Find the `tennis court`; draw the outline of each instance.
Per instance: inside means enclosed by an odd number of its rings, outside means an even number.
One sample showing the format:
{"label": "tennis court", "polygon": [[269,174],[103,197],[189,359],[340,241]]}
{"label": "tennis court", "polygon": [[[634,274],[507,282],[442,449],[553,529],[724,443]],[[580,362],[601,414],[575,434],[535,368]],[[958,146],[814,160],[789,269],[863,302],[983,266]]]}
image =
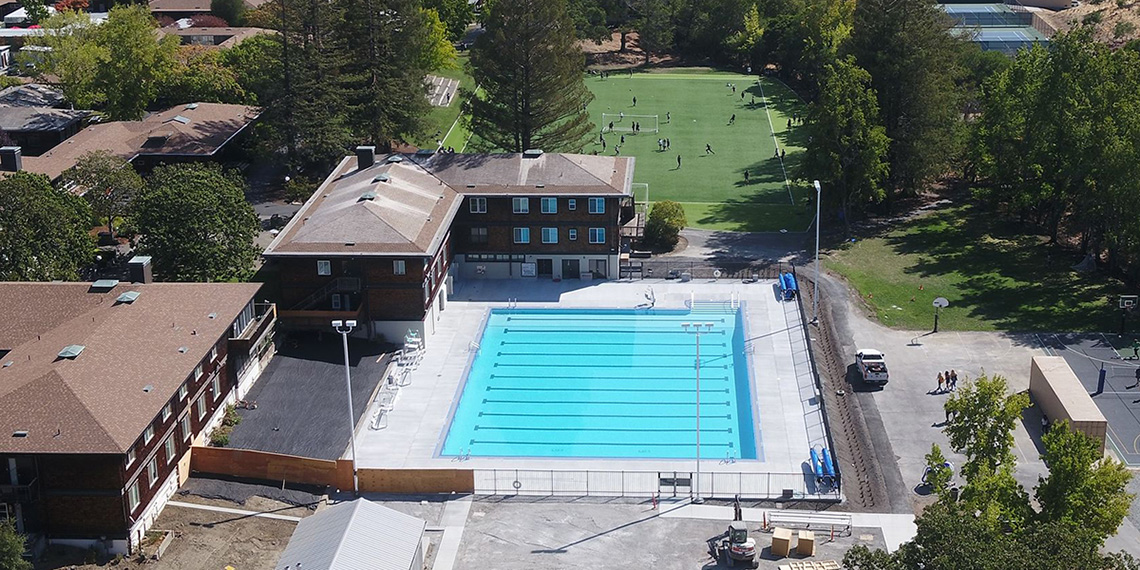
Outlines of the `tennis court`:
{"label": "tennis court", "polygon": [[1023,48],[1028,48],[1035,44],[1044,44],[1049,41],[1043,34],[1031,26],[1027,25],[1016,25],[1012,26],[996,26],[992,27],[980,26],[955,28],[956,32],[979,44],[982,49],[988,51],[999,51],[1008,55],[1012,55]]}
{"label": "tennis court", "polygon": [[[1134,336],[1119,337],[1114,334],[1089,333],[1085,334],[1038,334],[1043,346],[1049,355],[1064,357],[1089,393],[1108,422],[1109,440],[1108,446],[1130,467],[1140,467],[1140,388],[1137,384],[1140,359],[1134,358],[1130,346]],[[1105,371],[1105,385],[1103,391],[1097,395],[1099,376],[1102,367]]]}

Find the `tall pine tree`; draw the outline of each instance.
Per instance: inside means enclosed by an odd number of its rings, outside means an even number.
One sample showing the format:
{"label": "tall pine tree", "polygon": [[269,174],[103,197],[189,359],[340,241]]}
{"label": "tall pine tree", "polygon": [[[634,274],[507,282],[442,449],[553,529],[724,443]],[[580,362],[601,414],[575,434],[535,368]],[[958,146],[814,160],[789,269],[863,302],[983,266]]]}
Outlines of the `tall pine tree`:
{"label": "tall pine tree", "polygon": [[513,152],[534,148],[550,151],[579,152],[594,129],[585,107],[594,98],[584,85],[584,57],[576,42],[574,25],[567,13],[565,0],[496,0],[486,23],[486,32],[480,37],[471,53],[470,65],[475,81],[484,91],[483,96],[470,98],[472,132],[490,147]]}

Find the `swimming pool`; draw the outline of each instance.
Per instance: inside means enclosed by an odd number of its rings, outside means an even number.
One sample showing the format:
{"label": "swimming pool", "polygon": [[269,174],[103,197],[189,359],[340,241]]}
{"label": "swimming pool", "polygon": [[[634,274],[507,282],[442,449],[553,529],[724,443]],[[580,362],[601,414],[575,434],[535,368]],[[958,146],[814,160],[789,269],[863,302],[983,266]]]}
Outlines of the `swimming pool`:
{"label": "swimming pool", "polygon": [[712,331],[701,333],[701,454],[703,458],[758,459],[763,455],[757,443],[743,312],[723,304],[695,310],[664,310],[494,309],[489,313],[479,347],[463,384],[439,456],[687,459],[696,457],[696,397],[695,374],[696,339],[680,325],[687,322],[713,323]]}

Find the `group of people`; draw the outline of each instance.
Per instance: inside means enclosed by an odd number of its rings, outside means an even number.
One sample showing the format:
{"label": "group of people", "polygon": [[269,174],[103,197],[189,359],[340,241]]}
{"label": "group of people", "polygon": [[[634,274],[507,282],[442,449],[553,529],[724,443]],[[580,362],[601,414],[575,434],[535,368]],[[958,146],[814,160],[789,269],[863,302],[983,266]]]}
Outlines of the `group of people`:
{"label": "group of people", "polygon": [[794,112],[791,118],[788,119],[787,124],[787,128],[790,129],[794,125],[803,125],[803,117],[798,112]]}
{"label": "group of people", "polygon": [[669,149],[671,145],[670,144],[670,140],[667,138],[659,138],[658,141],[659,151],[663,152],[664,151]]}
{"label": "group of people", "polygon": [[955,391],[958,379],[956,371],[951,370],[949,371],[939,372],[937,376],[938,387],[936,393],[942,393]]}

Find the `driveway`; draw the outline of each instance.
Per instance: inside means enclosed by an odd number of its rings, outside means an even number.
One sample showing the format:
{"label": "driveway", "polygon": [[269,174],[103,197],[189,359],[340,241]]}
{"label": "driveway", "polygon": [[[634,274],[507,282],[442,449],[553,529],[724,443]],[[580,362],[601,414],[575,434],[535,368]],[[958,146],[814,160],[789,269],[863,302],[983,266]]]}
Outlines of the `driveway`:
{"label": "driveway", "polygon": [[713,259],[767,260],[804,262],[811,258],[806,251],[807,246],[814,248],[814,234],[800,232],[794,233],[766,233],[719,231],[684,228],[679,235],[687,241],[687,247],[682,250],[661,256],[665,258],[696,258],[704,260]]}

